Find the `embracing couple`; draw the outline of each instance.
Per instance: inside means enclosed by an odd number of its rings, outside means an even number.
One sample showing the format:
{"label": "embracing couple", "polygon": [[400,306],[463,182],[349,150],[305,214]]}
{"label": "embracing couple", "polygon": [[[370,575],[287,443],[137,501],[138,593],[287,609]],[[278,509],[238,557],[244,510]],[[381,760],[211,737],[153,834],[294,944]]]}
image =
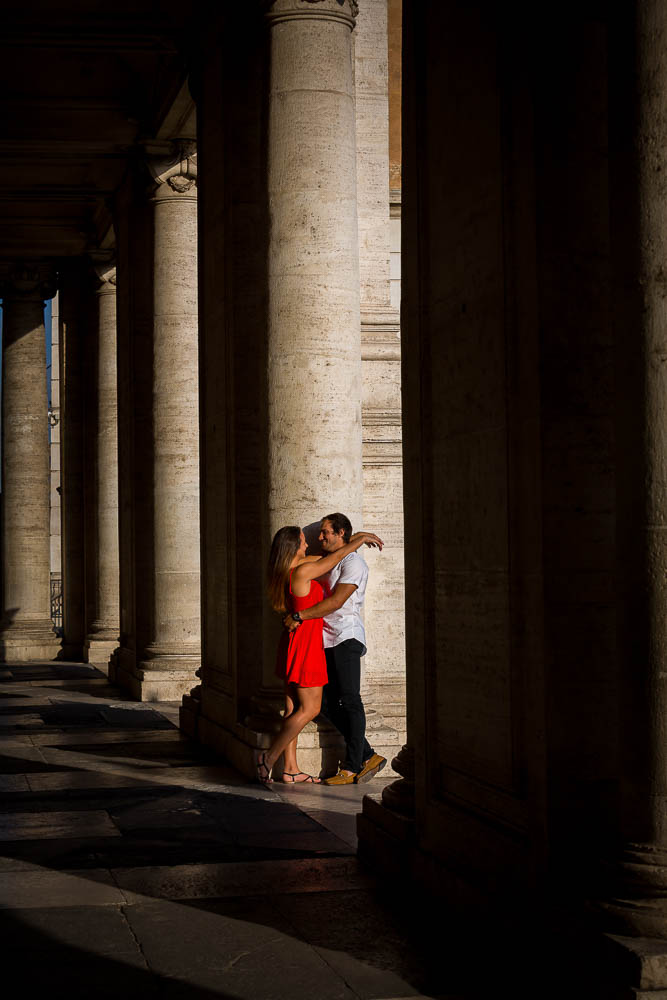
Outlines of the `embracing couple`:
{"label": "embracing couple", "polygon": [[274,537],[268,562],[268,592],[271,606],[282,614],[286,631],[279,646],[276,672],[285,681],[286,711],[280,732],[268,750],[259,754],[257,760],[257,779],[264,784],[271,781],[271,770],[280,756],[284,754],[283,782],[321,782],[317,778],[300,771],[296,757],[298,733],[320,713],[337,728],[345,740],[346,751],[337,773],[323,782],[329,786],[365,782],[384,767],[387,760],[373,751],[365,736],[366,718],[360,694],[361,657],[366,652],[364,627],[361,616],[369,569],[357,550],[364,544],[382,549],[383,541],[371,532],[352,533],[349,519],[339,512],[321,519],[319,539],[323,552],[322,556],[306,556],[307,542],[302,529],[294,526],[282,527]]}

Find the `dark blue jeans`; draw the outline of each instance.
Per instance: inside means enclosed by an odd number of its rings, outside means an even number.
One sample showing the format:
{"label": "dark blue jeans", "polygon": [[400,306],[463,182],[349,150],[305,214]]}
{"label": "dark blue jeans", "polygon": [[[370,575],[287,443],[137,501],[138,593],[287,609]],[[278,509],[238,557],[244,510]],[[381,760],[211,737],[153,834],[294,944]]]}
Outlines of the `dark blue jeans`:
{"label": "dark blue jeans", "polygon": [[360,694],[361,672],[361,654],[364,646],[357,639],[348,639],[333,647],[325,649],[328,678],[328,684],[324,687],[321,714],[327,718],[343,736],[346,744],[346,758],[340,765],[343,769],[356,773],[360,771],[363,763],[374,753],[365,737],[366,717]]}

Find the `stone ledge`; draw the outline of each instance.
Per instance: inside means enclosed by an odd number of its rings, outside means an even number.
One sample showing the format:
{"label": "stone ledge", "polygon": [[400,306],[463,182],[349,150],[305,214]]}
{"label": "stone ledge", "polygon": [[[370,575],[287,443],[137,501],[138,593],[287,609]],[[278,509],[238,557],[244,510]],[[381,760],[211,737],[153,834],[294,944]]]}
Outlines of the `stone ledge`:
{"label": "stone ledge", "polygon": [[[221,754],[246,777],[254,777],[256,752],[270,746],[273,733],[256,730],[239,723],[229,727],[203,713],[200,701],[186,693],[180,709],[180,727],[184,733]],[[342,739],[333,727],[309,723],[299,736],[298,749],[299,766],[304,770],[317,776],[326,776],[335,773],[343,748]],[[382,772],[382,777],[397,777],[391,766],[391,761],[402,744],[398,742],[398,734],[384,725],[369,731],[369,739],[377,753],[387,758],[387,764]]]}
{"label": "stone ledge", "polygon": [[118,639],[113,640],[105,639],[97,639],[93,637],[86,640],[83,650],[84,656],[84,661],[92,664],[104,673],[108,675],[109,671],[109,663],[113,654],[118,647]]}
{"label": "stone ledge", "polygon": [[178,701],[192,690],[197,680],[193,670],[155,670],[145,671],[140,668],[126,666],[120,657],[116,656],[111,660],[109,671],[110,680],[129,693],[134,699],[144,702],[163,702]]}
{"label": "stone ledge", "polygon": [[610,961],[618,968],[622,982],[628,984],[626,992],[620,995],[619,1000],[649,1000],[667,1000],[667,941],[650,938],[636,938],[619,935],[607,934],[605,939],[609,952]]}

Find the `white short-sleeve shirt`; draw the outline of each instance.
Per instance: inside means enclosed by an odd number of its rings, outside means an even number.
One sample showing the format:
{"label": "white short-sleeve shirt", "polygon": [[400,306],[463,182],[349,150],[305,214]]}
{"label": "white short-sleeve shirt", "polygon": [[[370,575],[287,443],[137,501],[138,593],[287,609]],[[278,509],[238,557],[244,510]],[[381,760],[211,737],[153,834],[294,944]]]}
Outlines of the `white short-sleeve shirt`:
{"label": "white short-sleeve shirt", "polygon": [[327,574],[320,579],[326,597],[330,596],[338,583],[354,584],[356,588],[341,608],[324,617],[323,622],[323,642],[325,648],[333,647],[348,639],[355,638],[364,646],[362,655],[366,654],[365,631],[361,616],[369,571],[364,559],[358,552],[352,552]]}

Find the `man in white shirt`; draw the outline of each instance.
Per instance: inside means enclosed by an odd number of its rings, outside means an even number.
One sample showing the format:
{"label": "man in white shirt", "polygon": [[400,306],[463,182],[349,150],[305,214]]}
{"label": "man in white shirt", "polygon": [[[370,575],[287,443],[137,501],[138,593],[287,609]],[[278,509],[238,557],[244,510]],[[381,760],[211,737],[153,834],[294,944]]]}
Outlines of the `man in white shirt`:
{"label": "man in white shirt", "polygon": [[[358,551],[348,554],[333,570],[320,579],[325,595],[321,602],[300,612],[302,620],[323,618],[323,637],[329,682],[323,689],[322,713],[343,735],[346,745],[346,755],[336,775],[325,780],[325,784],[333,785],[366,782],[385,766],[386,759],[373,751],[365,736],[366,718],[360,693],[361,675],[361,657],[366,653],[365,632],[361,616],[368,575],[368,567]],[[334,552],[350,540],[352,529],[349,519],[340,512],[322,518],[319,539],[325,553]],[[286,616],[285,623],[289,629],[295,624],[291,616]]]}

